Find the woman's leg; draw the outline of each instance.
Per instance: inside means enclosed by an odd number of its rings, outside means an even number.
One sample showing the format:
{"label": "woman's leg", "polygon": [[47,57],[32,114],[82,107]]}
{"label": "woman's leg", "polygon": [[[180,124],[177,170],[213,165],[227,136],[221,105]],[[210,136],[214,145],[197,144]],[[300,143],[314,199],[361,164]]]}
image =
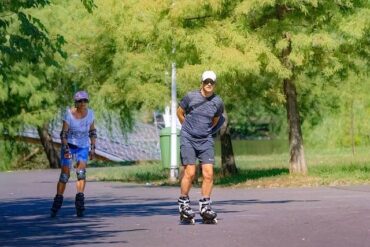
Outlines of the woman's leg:
{"label": "woman's leg", "polygon": [[63,196],[70,174],[70,170],[69,166],[62,166],[61,171],[61,172],[57,186],[57,194],[55,195],[51,209],[51,217],[55,217],[57,213],[62,206],[63,202]]}
{"label": "woman's leg", "polygon": [[85,189],[86,181],[86,163],[82,161],[78,161],[77,164],[76,172],[77,176],[77,180],[76,185],[77,193],[83,193]]}
{"label": "woman's leg", "polygon": [[63,195],[66,187],[66,185],[69,179],[70,175],[70,167],[68,166],[62,166],[61,168],[61,172],[58,183],[57,184],[57,195]]}

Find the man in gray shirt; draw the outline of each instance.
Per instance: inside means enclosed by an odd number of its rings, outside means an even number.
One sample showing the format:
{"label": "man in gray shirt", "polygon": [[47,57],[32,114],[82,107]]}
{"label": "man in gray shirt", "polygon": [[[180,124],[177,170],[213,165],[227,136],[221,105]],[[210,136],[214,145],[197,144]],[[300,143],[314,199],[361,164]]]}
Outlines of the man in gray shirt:
{"label": "man in gray shirt", "polygon": [[196,171],[196,160],[198,159],[202,166],[203,181],[201,191],[203,197],[199,201],[199,208],[201,216],[205,223],[217,223],[217,214],[211,208],[211,200],[210,200],[213,184],[214,147],[214,141],[212,135],[222,119],[222,115],[224,107],[223,103],[220,97],[215,94],[214,91],[216,84],[216,74],[212,71],[206,71],[202,74],[201,83],[201,89],[187,93],[181,101],[177,110],[177,115],[182,125],[181,134],[180,152],[183,169],[183,176],[181,182],[181,194],[178,200],[180,216],[180,220],[195,223],[194,219],[195,215],[190,206],[189,194]]}

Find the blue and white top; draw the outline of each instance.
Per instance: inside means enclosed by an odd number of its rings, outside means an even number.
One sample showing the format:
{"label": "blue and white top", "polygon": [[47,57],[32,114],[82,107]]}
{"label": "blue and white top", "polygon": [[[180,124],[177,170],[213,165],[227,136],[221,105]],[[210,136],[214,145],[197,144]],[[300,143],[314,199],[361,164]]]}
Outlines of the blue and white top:
{"label": "blue and white top", "polygon": [[65,114],[63,118],[63,122],[64,121],[67,123],[69,127],[67,139],[68,143],[75,145],[81,148],[84,148],[89,147],[90,143],[89,136],[89,132],[91,124],[94,122],[94,114],[93,110],[89,109],[88,110],[87,114],[84,118],[78,119],[76,119],[73,115],[71,111],[71,109],[68,109]]}

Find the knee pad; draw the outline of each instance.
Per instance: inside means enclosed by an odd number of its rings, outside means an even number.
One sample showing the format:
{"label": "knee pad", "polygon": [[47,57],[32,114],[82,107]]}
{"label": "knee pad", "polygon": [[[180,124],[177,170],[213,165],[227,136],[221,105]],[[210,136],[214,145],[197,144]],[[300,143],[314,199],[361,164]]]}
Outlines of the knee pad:
{"label": "knee pad", "polygon": [[59,182],[66,184],[68,181],[70,176],[69,175],[65,173],[61,173],[60,175]]}
{"label": "knee pad", "polygon": [[76,172],[78,181],[79,180],[85,180],[86,178],[86,170],[84,169],[80,169],[82,170],[77,170]]}

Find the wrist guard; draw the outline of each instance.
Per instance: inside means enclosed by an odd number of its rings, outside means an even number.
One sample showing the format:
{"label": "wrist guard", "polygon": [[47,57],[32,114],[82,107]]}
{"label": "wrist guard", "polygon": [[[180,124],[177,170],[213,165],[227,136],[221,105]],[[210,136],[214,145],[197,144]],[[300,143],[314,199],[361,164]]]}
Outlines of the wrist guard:
{"label": "wrist guard", "polygon": [[64,150],[64,158],[69,159],[73,158],[72,157],[72,155],[69,149],[68,143],[67,145],[62,145],[62,149]]}

